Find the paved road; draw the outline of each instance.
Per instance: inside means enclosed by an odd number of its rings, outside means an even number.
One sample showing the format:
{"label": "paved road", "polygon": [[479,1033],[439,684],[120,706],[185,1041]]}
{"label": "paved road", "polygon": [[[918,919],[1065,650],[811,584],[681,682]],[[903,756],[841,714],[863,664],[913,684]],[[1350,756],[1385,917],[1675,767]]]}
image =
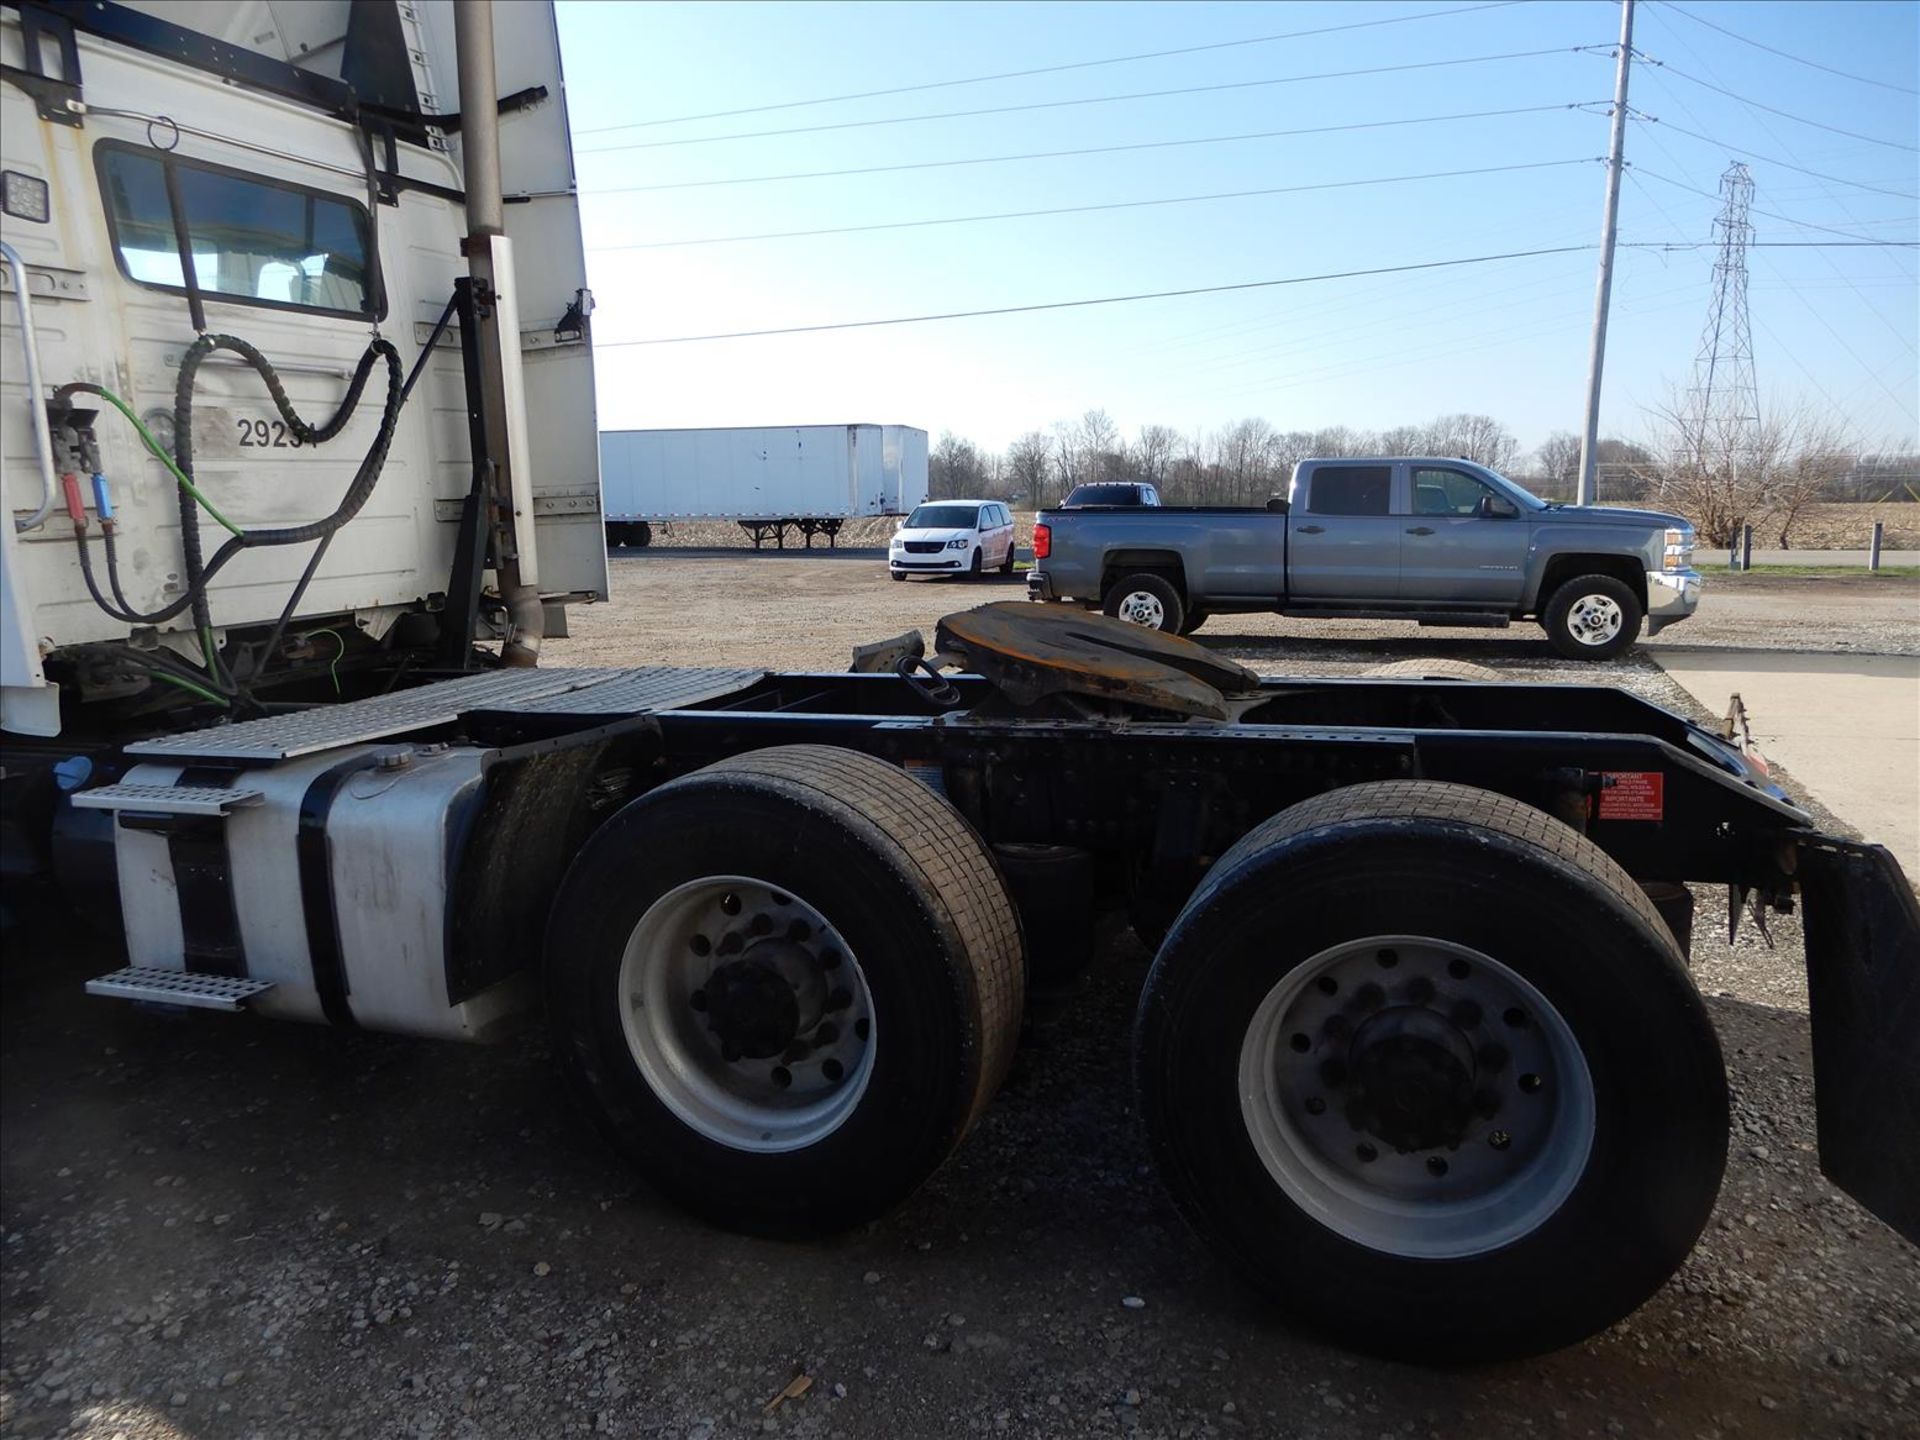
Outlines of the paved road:
{"label": "paved road", "polygon": [[1742,695],[1761,751],[1793,772],[1828,808],[1854,828],[1891,848],[1910,877],[1920,877],[1920,656],[1738,651],[1662,646],[1651,651],[1658,664],[1714,714],[1725,714],[1730,693]]}

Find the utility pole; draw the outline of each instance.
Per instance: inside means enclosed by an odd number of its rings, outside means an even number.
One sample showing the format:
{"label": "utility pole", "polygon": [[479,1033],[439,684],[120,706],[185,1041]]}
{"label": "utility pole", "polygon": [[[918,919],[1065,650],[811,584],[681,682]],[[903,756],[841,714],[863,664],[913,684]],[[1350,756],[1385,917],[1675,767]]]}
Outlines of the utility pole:
{"label": "utility pole", "polygon": [[1621,26],[1612,117],[1600,256],[1592,334],[1585,420],[1576,503],[1590,506],[1596,499],[1595,475],[1601,393],[1617,228],[1618,203],[1621,181],[1630,69],[1632,61],[1632,35],[1635,0],[1621,0]]}

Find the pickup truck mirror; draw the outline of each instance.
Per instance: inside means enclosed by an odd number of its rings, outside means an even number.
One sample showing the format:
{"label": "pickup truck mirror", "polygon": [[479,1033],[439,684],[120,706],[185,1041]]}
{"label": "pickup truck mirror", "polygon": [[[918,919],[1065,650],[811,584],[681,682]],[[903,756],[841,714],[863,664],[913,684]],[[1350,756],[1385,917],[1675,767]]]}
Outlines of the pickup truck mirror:
{"label": "pickup truck mirror", "polygon": [[1274,513],[1285,514],[1289,511],[1290,503],[1286,496],[1274,495],[1266,502],[1265,509],[1269,512]]}
{"label": "pickup truck mirror", "polygon": [[1480,500],[1479,511],[1480,518],[1498,518],[1503,519],[1516,518],[1519,512],[1518,507],[1511,501],[1502,496],[1488,495]]}

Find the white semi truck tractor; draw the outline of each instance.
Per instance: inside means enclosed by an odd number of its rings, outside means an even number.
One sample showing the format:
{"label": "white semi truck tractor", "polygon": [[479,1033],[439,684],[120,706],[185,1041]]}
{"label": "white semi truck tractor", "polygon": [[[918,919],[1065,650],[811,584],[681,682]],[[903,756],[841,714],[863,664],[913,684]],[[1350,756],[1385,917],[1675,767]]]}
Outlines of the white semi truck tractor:
{"label": "white semi truck tractor", "polygon": [[72,979],[103,998],[471,1042],[543,1022],[580,1101],[653,1186],[717,1223],[756,1233],[816,1235],[868,1222],[912,1193],[980,1118],[1018,1045],[1026,979],[1086,962],[1096,910],[1120,906],[1156,955],[1127,1035],[1157,1170],[1193,1226],[1249,1285],[1354,1346],[1425,1360],[1514,1356],[1569,1343],[1627,1315],[1672,1275],[1709,1219],[1727,1152],[1728,1090],[1713,1024],[1687,969],[1691,883],[1730,886],[1737,906],[1804,910],[1822,1153],[1828,1174],[1910,1237],[1920,1235],[1920,910],[1886,850],[1823,833],[1739,743],[1609,687],[1261,678],[1184,640],[1050,606],[989,605],[862,651],[844,675],[744,667],[581,669],[542,663],[568,605],[608,598],[587,288],[554,13],[533,0],[322,0],[271,6],[227,0],[48,0],[0,5],[0,353],[0,835],[10,952],[44,934],[34,917],[72,903],[117,935],[125,964]]}

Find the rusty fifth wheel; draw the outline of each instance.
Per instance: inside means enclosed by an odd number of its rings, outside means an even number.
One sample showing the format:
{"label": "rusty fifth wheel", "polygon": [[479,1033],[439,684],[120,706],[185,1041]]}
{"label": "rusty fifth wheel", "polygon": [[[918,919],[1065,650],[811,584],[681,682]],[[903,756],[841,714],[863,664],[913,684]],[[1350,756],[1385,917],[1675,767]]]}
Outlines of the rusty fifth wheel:
{"label": "rusty fifth wheel", "polygon": [[1218,860],[1173,926],[1147,981],[1136,1030],[1136,1074],[1159,1169],[1185,1214],[1242,1277],[1352,1345],[1415,1360],[1490,1359],[1549,1350],[1605,1327],[1642,1303],[1680,1264],[1707,1221],[1725,1162],[1726,1084],[1712,1028],[1667,930],[1633,881],[1584,837],[1546,814],[1488,791],[1417,780],[1356,785],[1302,803],[1258,827]]}
{"label": "rusty fifth wheel", "polygon": [[950,803],[896,767],[847,750],[797,745],[752,752],[676,779],[635,801],[596,833],[570,871],[556,903],[547,949],[551,1010],[563,1059],[605,1133],[666,1193],[714,1222],[756,1233],[823,1234],[874,1219],[910,1194],[957,1144],[998,1085],[1017,1039],[1025,967],[1015,912],[990,853]]}

